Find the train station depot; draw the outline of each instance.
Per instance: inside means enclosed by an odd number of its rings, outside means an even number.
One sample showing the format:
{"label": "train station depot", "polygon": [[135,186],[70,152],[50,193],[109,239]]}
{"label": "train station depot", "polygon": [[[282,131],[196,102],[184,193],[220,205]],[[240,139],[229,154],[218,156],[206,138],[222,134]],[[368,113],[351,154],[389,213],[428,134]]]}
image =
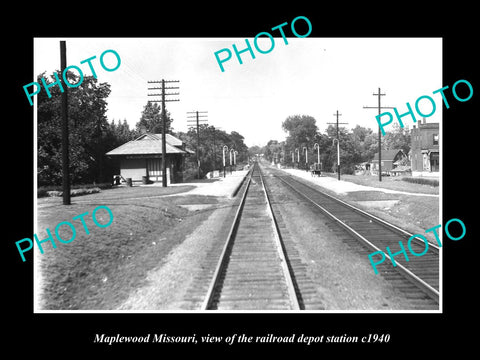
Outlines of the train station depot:
{"label": "train station depot", "polygon": [[[119,158],[120,164],[120,176],[128,182],[128,178],[133,182],[162,182],[162,134],[145,133],[134,139],[108,152],[106,155]],[[183,180],[184,157],[193,152],[185,147],[185,144],[179,139],[170,134],[166,134],[166,160],[167,184],[182,182]]]}

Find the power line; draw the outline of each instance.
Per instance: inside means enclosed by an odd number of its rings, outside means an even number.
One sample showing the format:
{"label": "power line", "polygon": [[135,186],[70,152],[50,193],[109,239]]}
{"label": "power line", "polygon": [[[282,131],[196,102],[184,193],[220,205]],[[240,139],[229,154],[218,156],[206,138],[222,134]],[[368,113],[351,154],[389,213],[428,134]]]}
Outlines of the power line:
{"label": "power line", "polygon": [[122,63],[122,67],[124,64],[125,66],[124,70],[126,75],[132,77],[130,78],[137,77],[137,80],[133,80],[134,82],[138,82],[139,78],[142,82],[147,82],[147,78],[146,80],[141,74],[142,72],[137,69],[133,62],[127,60],[123,62]]}
{"label": "power line", "polygon": [[[377,107],[373,107],[365,106],[362,108],[367,109],[378,109],[378,113],[380,116],[382,108],[383,109],[393,109],[393,107],[382,107],[381,104],[381,96],[385,96],[387,94],[382,94],[380,88],[378,88],[378,94],[373,93],[374,96],[378,96],[378,105]],[[378,135],[378,150],[379,158],[378,156],[379,168],[379,179],[380,183],[382,181],[381,176],[381,131],[379,126]]]}
{"label": "power line", "polygon": [[[148,81],[148,83],[161,83],[161,88],[148,88],[148,90],[157,89],[161,89],[161,94],[148,94],[148,96],[161,96],[161,100],[150,100],[149,102],[162,102],[162,111],[161,115],[162,119],[162,187],[167,187],[166,158],[166,107],[164,103],[174,101],[179,101],[179,99],[166,99],[165,96],[175,95],[179,95],[179,93],[166,93],[165,90],[166,90],[165,83],[178,83],[180,80],[166,80],[162,79],[161,81]],[[168,89],[179,89],[179,87],[168,87]]]}
{"label": "power line", "polygon": [[336,116],[336,123],[326,123],[329,124],[336,124],[336,129],[337,149],[337,166],[338,180],[340,180],[340,154],[339,135],[339,124],[349,124],[347,123],[339,123],[339,116],[343,115],[338,113],[340,112],[337,109],[336,114],[332,114],[335,116]]}
{"label": "power line", "polygon": [[[61,143],[62,155],[62,177],[63,205],[71,205],[70,192],[69,161],[69,139],[68,116],[68,102],[67,87],[65,87],[61,96],[61,106],[62,128],[62,139]],[[63,75],[65,73],[66,65],[66,41],[60,41],[60,55],[61,71]]]}
{"label": "power line", "polygon": [[[195,116],[188,116],[187,118],[187,123],[189,122],[193,122],[193,121],[196,123],[197,137],[197,150],[196,148],[197,164],[198,177],[200,180],[200,172],[201,174],[200,167],[200,138],[199,125],[200,121],[205,122],[209,120],[207,119],[206,119],[208,111],[194,111],[192,112],[187,112],[187,114],[195,114]],[[195,119],[195,121],[193,120],[188,120],[189,119]]]}

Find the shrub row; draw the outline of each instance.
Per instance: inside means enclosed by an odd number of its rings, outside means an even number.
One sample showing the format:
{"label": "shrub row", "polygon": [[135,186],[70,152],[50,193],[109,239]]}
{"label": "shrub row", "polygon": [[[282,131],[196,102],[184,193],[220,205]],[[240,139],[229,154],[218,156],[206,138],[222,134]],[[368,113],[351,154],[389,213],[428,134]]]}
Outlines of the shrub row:
{"label": "shrub row", "polygon": [[[76,196],[100,192],[103,189],[108,189],[112,187],[112,183],[102,183],[98,184],[73,185],[71,185],[71,196]],[[63,192],[62,186],[54,185],[49,186],[42,186],[37,189],[37,198],[49,196],[62,196]]]}
{"label": "shrub row", "polygon": [[403,177],[402,180],[407,182],[420,184],[434,186],[434,187],[438,187],[439,185],[439,181],[436,179],[431,179],[419,177]]}

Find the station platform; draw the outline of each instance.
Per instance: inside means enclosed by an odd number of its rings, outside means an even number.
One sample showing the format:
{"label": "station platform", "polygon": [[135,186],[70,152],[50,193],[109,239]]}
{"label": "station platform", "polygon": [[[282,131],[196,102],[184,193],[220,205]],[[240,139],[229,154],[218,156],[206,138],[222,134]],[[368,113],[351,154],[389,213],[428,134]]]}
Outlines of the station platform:
{"label": "station platform", "polygon": [[229,197],[233,197],[238,190],[238,187],[242,184],[243,180],[247,174],[249,170],[238,170],[231,173],[227,172],[225,177],[221,176],[216,178],[196,180],[191,182],[186,182],[175,184],[171,184],[170,187],[181,186],[193,186],[196,187],[188,191],[176,194],[176,196],[195,195]]}

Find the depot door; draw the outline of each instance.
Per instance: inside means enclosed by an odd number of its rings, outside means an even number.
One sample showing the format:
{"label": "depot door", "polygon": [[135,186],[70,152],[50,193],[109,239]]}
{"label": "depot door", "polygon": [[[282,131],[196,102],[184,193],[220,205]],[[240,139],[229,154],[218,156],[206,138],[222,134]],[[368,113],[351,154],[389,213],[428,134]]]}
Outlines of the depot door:
{"label": "depot door", "polygon": [[429,169],[433,172],[438,172],[439,170],[439,153],[431,153],[430,156],[430,163],[431,169]]}
{"label": "depot door", "polygon": [[162,181],[162,168],[161,159],[157,158],[151,158],[147,159],[147,175],[151,181]]}

